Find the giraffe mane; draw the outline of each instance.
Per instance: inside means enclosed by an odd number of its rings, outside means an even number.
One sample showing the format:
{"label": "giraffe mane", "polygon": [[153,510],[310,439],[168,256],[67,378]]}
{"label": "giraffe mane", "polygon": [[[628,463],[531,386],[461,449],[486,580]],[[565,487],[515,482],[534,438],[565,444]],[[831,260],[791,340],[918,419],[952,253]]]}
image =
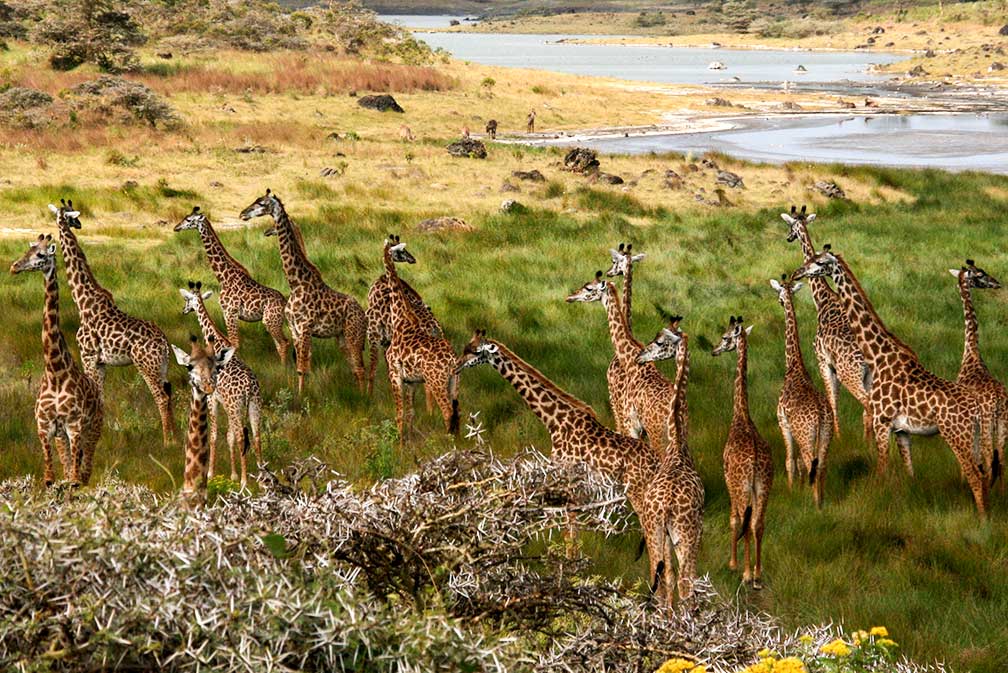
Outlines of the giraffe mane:
{"label": "giraffe mane", "polygon": [[885,336],[893,342],[898,348],[907,352],[916,358],[916,355],[912,349],[889,329],[877,312],[871,300],[865,291],[859,280],[853,272],[841,254],[833,252],[834,256],[843,269],[848,280],[863,298],[866,308],[872,319],[880,328]]}
{"label": "giraffe mane", "polygon": [[590,415],[594,420],[599,421],[593,409],[586,403],[563,390],[539,370],[521,358],[497,340],[486,338],[485,341],[496,345],[499,350],[499,354],[517,363],[534,377],[539,384],[552,390],[557,397],[581,411]]}

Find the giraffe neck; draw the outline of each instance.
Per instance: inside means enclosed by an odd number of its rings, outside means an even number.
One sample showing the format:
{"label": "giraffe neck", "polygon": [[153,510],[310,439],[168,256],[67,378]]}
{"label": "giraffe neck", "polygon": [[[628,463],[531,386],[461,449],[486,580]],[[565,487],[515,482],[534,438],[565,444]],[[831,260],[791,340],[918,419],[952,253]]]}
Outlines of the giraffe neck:
{"label": "giraffe neck", "polygon": [[216,277],[223,282],[224,278],[233,274],[248,275],[247,270],[229,254],[209,220],[201,218],[198,231],[211,267]]}
{"label": "giraffe neck", "polygon": [[978,334],[978,323],[972,299],[972,293],[966,273],[960,271],[958,284],[959,292],[962,300],[964,316],[964,349],[961,366],[961,370],[979,366],[986,369],[979,351]]}
{"label": "giraffe neck", "polygon": [[278,202],[273,214],[280,246],[281,257],[285,275],[291,288],[297,286],[321,282],[321,275],[317,268],[308,258],[305,251],[302,238],[282,205]]}
{"label": "giraffe neck", "polygon": [[109,301],[113,301],[111,293],[100,285],[95,278],[85,255],[79,244],[76,236],[68,225],[61,223],[59,227],[60,244],[66,269],[68,284],[71,290],[71,294],[80,314],[93,307],[94,301],[101,298]]}
{"label": "giraffe neck", "polygon": [[408,292],[406,284],[399,276],[392,258],[389,246],[386,246],[383,253],[383,264],[390,282],[389,303],[393,331],[400,331],[406,327],[419,322],[412,304],[409,300]]}
{"label": "giraffe neck", "polygon": [[205,303],[199,290],[196,290],[197,300],[196,314],[204,340],[209,344],[212,340],[213,344],[212,350],[216,351],[217,349],[230,347],[230,342],[228,341],[226,333],[222,332],[215,324],[206,307]]}
{"label": "giraffe neck", "polygon": [[642,347],[634,338],[630,330],[626,312],[622,310],[619,298],[614,285],[607,281],[602,300],[607,312],[607,320],[611,338],[616,356],[622,364],[628,364],[636,362],[636,357]]}
{"label": "giraffe neck", "polygon": [[[889,353],[897,351],[912,355],[912,351],[890,332],[876,312],[862,287],[843,258],[836,254],[837,262],[833,275],[838,293],[843,302],[852,333],[856,340],[868,365],[874,365]],[[873,366],[873,372],[878,368]]]}
{"label": "giraffe neck", "polygon": [[[809,287],[818,311],[822,311],[824,307],[837,299],[837,295],[829,285],[824,277],[813,277],[808,279]],[[816,256],[816,252],[807,228],[807,223],[803,223],[798,227],[799,239],[804,257],[806,263]]]}
{"label": "giraffe neck", "polygon": [[43,316],[43,329],[42,336],[45,371],[51,376],[58,376],[66,373],[74,368],[74,361],[60,328],[59,313],[59,292],[55,260],[52,266],[44,270],[45,294],[45,300]]}
{"label": "giraffe neck", "polygon": [[[785,333],[786,377],[793,373],[807,376],[801,349],[795,308],[793,301],[793,296],[790,291],[785,291],[784,307],[785,315]],[[783,281],[788,283],[791,281]]]}
{"label": "giraffe neck", "polygon": [[750,420],[747,385],[748,343],[744,328],[738,339],[737,352],[738,359],[734,384],[733,411],[733,418],[737,420],[741,419]]}
{"label": "giraffe neck", "polygon": [[552,438],[561,433],[566,419],[572,414],[579,415],[587,414],[593,420],[597,420],[592,409],[587,405],[559,388],[544,375],[498,342],[492,341],[498,348],[498,352],[491,360],[491,364],[515,389],[532,411],[547,428]]}
{"label": "giraffe neck", "polygon": [[632,289],[633,267],[633,261],[631,255],[627,254],[627,266],[624,280],[623,291],[623,301],[627,330],[632,334]]}
{"label": "giraffe neck", "polygon": [[186,446],[186,461],[184,477],[184,491],[190,493],[205,493],[207,481],[209,451],[207,435],[207,421],[208,405],[206,396],[193,391],[191,397],[190,414]]}
{"label": "giraffe neck", "polygon": [[688,449],[688,411],[687,392],[689,371],[688,336],[683,334],[677,348],[676,358],[677,370],[673,384],[673,395],[670,402],[669,419],[667,430],[669,445],[662,462],[676,460],[685,461],[692,464],[692,457]]}

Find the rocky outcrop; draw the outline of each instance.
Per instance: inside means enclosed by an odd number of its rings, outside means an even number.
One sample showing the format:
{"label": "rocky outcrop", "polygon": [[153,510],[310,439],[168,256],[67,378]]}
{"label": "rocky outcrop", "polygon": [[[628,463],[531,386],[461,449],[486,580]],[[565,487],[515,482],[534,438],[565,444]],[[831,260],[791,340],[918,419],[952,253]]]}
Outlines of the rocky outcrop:
{"label": "rocky outcrop", "polygon": [[846,199],[845,193],[839,185],[834,181],[821,181],[814,182],[814,188],[828,198],[842,199]]}
{"label": "rocky outcrop", "polygon": [[537,168],[530,171],[523,171],[517,170],[512,172],[512,177],[526,181],[541,183],[547,181],[545,177]]}
{"label": "rocky outcrop", "polygon": [[404,114],[404,110],[392,96],[388,94],[381,94],[377,95],[369,95],[358,98],[358,105],[367,109],[377,110],[382,112],[391,111]]}
{"label": "rocky outcrop", "polygon": [[461,219],[453,216],[445,216],[441,217],[426,219],[417,224],[417,231],[428,233],[446,231],[472,231],[473,227]]}
{"label": "rocky outcrop", "polygon": [[597,158],[597,153],[593,150],[582,148],[574,148],[567,153],[564,158],[564,169],[574,172],[583,174],[593,172],[599,169],[600,164]]}
{"label": "rocky outcrop", "polygon": [[724,170],[719,170],[717,175],[716,182],[727,186],[731,188],[744,188],[744,185],[742,177],[732,172]]}
{"label": "rocky outcrop", "polygon": [[488,156],[484,143],[473,138],[464,137],[453,142],[447,146],[447,150],[452,156],[484,159]]}

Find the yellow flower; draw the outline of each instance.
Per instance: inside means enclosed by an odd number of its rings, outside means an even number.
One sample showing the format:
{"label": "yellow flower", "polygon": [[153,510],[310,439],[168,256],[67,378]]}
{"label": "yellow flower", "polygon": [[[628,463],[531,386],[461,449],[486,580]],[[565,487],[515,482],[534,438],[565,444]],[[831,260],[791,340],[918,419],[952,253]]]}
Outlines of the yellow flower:
{"label": "yellow flower", "polygon": [[890,639],[884,637],[877,640],[876,644],[883,647],[893,647],[898,646],[896,642]]}
{"label": "yellow flower", "polygon": [[698,665],[689,672],[692,673],[707,673],[707,670],[705,665]]}
{"label": "yellow flower", "polygon": [[694,669],[695,663],[691,661],[679,658],[673,658],[663,663],[661,667],[655,673],[683,673],[692,669]]}
{"label": "yellow flower", "polygon": [[883,626],[875,626],[870,629],[870,636],[885,638],[889,636],[887,629]]}
{"label": "yellow flower", "polygon": [[852,634],[853,644],[859,645],[864,641],[868,640],[869,634],[862,630],[858,630]]}
{"label": "yellow flower", "polygon": [[811,645],[813,642],[813,637],[808,634],[803,634],[798,639],[802,644],[807,645]]}
{"label": "yellow flower", "polygon": [[757,653],[760,658],[772,658],[773,654],[770,649],[764,648]]}
{"label": "yellow flower", "polygon": [[804,663],[798,657],[789,657],[780,660],[775,664],[773,669],[774,673],[808,673]]}
{"label": "yellow flower", "polygon": [[839,658],[849,656],[851,652],[850,648],[842,639],[836,639],[831,642],[821,647],[821,651],[825,654]]}

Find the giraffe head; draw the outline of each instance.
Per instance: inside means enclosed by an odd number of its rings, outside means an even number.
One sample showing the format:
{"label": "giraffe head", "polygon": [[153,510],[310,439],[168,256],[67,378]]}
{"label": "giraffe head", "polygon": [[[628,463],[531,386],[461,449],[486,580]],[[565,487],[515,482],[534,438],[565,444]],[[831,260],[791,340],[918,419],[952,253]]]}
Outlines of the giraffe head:
{"label": "giraffe head", "polygon": [[793,281],[803,278],[822,277],[830,276],[835,279],[841,272],[839,262],[836,256],[832,253],[830,244],[826,244],[821,252],[803,265],[792,274],[791,279]]}
{"label": "giraffe head", "polygon": [[[282,209],[282,204],[277,196],[267,189],[264,195],[258,198],[240,212],[240,218],[245,221],[266,215],[275,216]],[[265,233],[266,236],[276,235],[276,230],[275,226],[268,229]]]}
{"label": "giraffe head", "polygon": [[612,265],[606,274],[607,277],[613,277],[623,275],[627,275],[631,265],[644,259],[645,254],[632,254],[632,244],[628,244],[620,243],[618,249],[610,249],[610,253],[612,260]]}
{"label": "giraffe head", "polygon": [[585,284],[579,289],[571,294],[566,298],[566,302],[570,303],[577,302],[588,302],[601,301],[606,294],[607,284],[603,277],[603,271],[597,271],[593,280]]}
{"label": "giraffe head", "polygon": [[189,382],[194,398],[198,400],[206,398],[215,392],[219,370],[230,361],[235,351],[233,347],[224,348],[215,354],[212,347],[213,339],[208,339],[210,347],[206,348],[201,347],[195,334],[190,336],[191,348],[189,354],[173,344],[172,347],[178,364],[186,367],[189,373]]}
{"label": "giraffe head", "polygon": [[954,276],[959,278],[963,275],[968,287],[974,289],[1000,289],[1001,285],[999,281],[985,272],[982,268],[977,267],[973,259],[967,259],[965,264],[960,270],[950,269],[949,272]]}
{"label": "giraffe head", "polygon": [[796,240],[800,235],[801,230],[814,221],[816,217],[816,213],[807,213],[807,206],[803,205],[800,211],[792,204],[790,213],[781,213],[781,217],[789,226],[789,232],[787,238],[788,243]]}
{"label": "giraffe head", "polygon": [[52,213],[56,215],[57,227],[81,228],[81,224],[79,220],[80,212],[73,208],[72,200],[61,199],[59,207],[50,203],[48,207]]}
{"label": "giraffe head", "polygon": [[27,271],[41,271],[48,276],[55,268],[56,263],[55,259],[56,247],[50,235],[39,235],[38,239],[29,245],[28,251],[22,256],[11,264],[10,269],[11,274],[17,274]]}
{"label": "giraffe head", "polygon": [[202,213],[199,206],[194,206],[191,213],[181,220],[174,228],[174,232],[180,232],[186,230],[195,229],[200,230],[208,222],[206,215]]}
{"label": "giraffe head", "polygon": [[742,316],[731,316],[728,328],[722,336],[720,344],[712,351],[712,356],[717,356],[722,353],[734,351],[739,347],[739,343],[745,339],[752,331],[752,325],[746,328],[743,327],[743,320]]}
{"label": "giraffe head", "polygon": [[200,302],[205,300],[213,294],[211,290],[201,292],[202,283],[198,281],[197,282],[189,281],[188,285],[189,289],[179,288],[180,295],[186,300],[182,312],[184,316],[197,310]]}
{"label": "giraffe head", "polygon": [[791,281],[786,274],[782,274],[780,281],[773,279],[770,280],[770,284],[773,289],[778,295],[778,300],[781,306],[785,306],[786,299],[792,296],[800,290],[803,285],[800,281]]}
{"label": "giraffe head", "polygon": [[483,364],[491,363],[497,356],[499,352],[499,347],[491,341],[486,339],[486,330],[481,329],[475,331],[474,335],[470,341],[465,346],[461,355],[456,364],[455,373],[459,372],[463,369]]}
{"label": "giraffe head", "polygon": [[401,263],[416,264],[416,259],[406,248],[406,244],[401,241],[399,235],[389,234],[384,242],[384,246],[390,256],[393,263]]}
{"label": "giraffe head", "polygon": [[676,315],[671,318],[668,326],[663,328],[650,343],[645,346],[638,355],[636,361],[640,364],[648,362],[671,359],[675,357],[679,345],[683,338],[683,334],[679,326],[682,319],[682,315]]}

